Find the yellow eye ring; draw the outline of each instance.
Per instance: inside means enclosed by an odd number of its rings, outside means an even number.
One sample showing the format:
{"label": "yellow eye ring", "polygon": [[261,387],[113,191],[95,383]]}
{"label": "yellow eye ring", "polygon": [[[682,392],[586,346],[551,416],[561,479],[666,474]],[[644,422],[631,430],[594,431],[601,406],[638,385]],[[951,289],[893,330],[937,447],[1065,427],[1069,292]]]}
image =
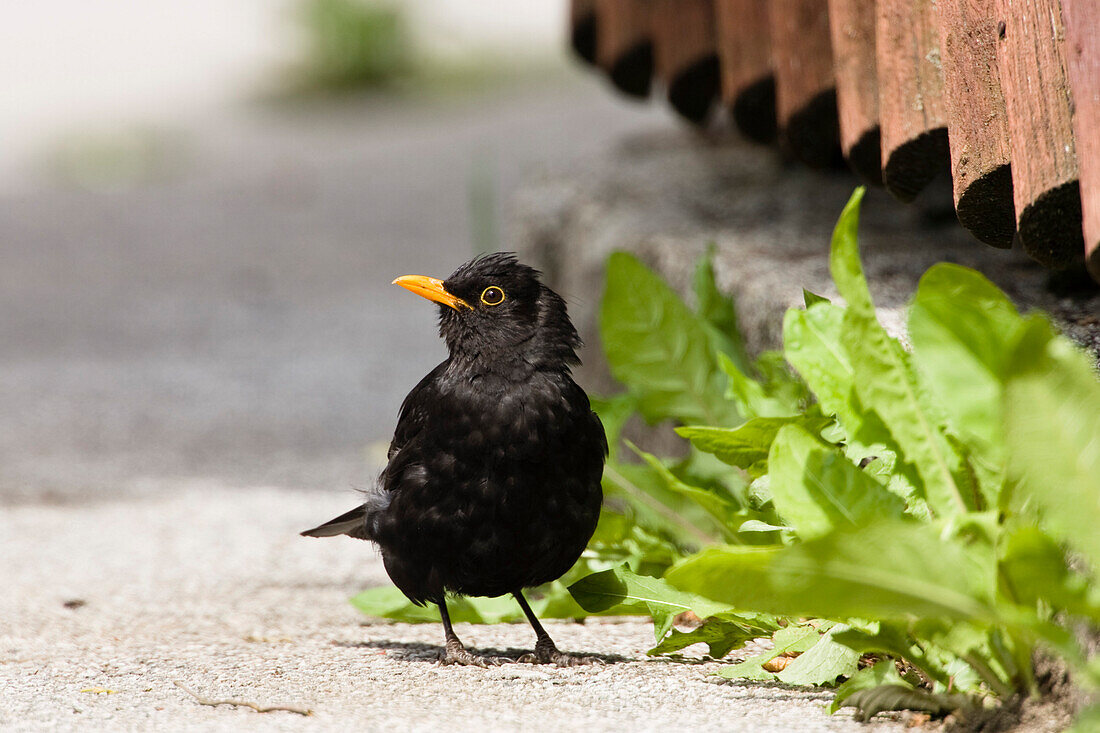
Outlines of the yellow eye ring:
{"label": "yellow eye ring", "polygon": [[488,286],[481,294],[480,299],[483,304],[490,306],[495,306],[501,304],[505,299],[505,295],[502,289],[496,286]]}

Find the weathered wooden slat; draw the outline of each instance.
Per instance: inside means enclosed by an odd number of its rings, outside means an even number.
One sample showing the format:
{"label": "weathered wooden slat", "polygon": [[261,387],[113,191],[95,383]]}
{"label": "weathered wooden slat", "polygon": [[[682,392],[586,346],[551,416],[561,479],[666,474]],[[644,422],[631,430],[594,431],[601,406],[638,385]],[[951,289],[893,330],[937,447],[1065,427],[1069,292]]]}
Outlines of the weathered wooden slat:
{"label": "weathered wooden slat", "polygon": [[1065,32],[1057,0],[994,0],[999,34],[997,57],[1010,134],[1015,211],[1020,239],[1025,252],[1046,266],[1061,267],[1082,256],[1083,242],[1078,172],[1072,129],[1071,100],[1062,45]]}
{"label": "weathered wooden slat", "polygon": [[759,142],[768,143],[775,140],[777,129],[776,115],[775,82],[772,66],[771,47],[766,0],[715,0],[718,50],[721,70],[722,100],[729,110],[738,128],[746,137]]}
{"label": "weathered wooden slat", "polygon": [[580,59],[592,64],[596,63],[597,35],[597,28],[595,10],[595,0],[571,0],[570,7],[570,45]]}
{"label": "weathered wooden slat", "polygon": [[939,40],[933,0],[878,0],[876,18],[876,57],[879,82],[879,108],[882,139],[883,179],[886,187],[898,200],[911,201],[938,174],[948,170],[949,162],[946,114],[943,97],[943,78],[940,67]]}
{"label": "weathered wooden slat", "polygon": [[647,0],[596,0],[596,15],[599,31],[597,39],[597,64],[607,72],[614,86],[627,95],[644,98],[649,95],[654,69],[651,34],[652,22],[650,15],[651,2]]}
{"label": "weathered wooden slat", "polygon": [[670,105],[683,117],[696,124],[703,124],[708,118],[720,91],[720,81],[715,29],[715,14],[713,0],[652,0],[654,53],[657,75],[665,81]]}
{"label": "weathered wooden slat", "polygon": [[796,157],[812,167],[829,167],[840,161],[839,128],[827,6],[824,0],[768,0],[768,11],[775,74],[777,116],[782,141]]}
{"label": "weathered wooden slat", "polygon": [[976,238],[990,245],[1006,248],[1011,247],[1016,228],[1013,197],[1009,135],[1004,102],[996,64],[997,23],[993,15],[994,0],[937,0],[941,53],[955,204],[959,220]]}
{"label": "weathered wooden slat", "polygon": [[1063,12],[1066,29],[1066,53],[1074,106],[1074,126],[1083,212],[1083,230],[1085,241],[1086,262],[1093,278],[1100,282],[1100,34],[1100,3],[1095,0],[1062,0]]}
{"label": "weathered wooden slat", "polygon": [[881,145],[881,133],[879,123],[875,46],[875,0],[829,0],[828,5],[832,44],[835,60],[834,66],[841,146],[850,166],[865,181],[878,185],[882,184]]}

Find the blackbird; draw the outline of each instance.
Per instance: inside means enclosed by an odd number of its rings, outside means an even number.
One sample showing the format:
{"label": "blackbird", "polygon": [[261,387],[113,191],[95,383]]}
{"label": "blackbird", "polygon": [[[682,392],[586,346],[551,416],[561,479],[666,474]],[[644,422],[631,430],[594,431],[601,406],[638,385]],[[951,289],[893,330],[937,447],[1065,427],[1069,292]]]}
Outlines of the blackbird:
{"label": "blackbird", "polygon": [[479,257],[461,266],[444,281],[422,276],[401,276],[392,282],[440,304],[440,331],[450,355],[414,387],[402,404],[386,467],[361,506],[302,534],[313,537],[345,535],[377,543],[390,579],[414,604],[437,603],[445,634],[444,663],[484,666],[505,660],[475,656],[465,649],[451,626],[445,594],[494,597],[512,593],[537,634],[535,650],[519,660],[566,665],[595,661],[560,653],[528,604],[521,590],[560,578],[580,556],[595,529],[602,501],[601,476],[607,452],[606,434],[585,393],[570,376],[581,341],[568,316],[565,300],[539,281],[539,272],[505,252]]}

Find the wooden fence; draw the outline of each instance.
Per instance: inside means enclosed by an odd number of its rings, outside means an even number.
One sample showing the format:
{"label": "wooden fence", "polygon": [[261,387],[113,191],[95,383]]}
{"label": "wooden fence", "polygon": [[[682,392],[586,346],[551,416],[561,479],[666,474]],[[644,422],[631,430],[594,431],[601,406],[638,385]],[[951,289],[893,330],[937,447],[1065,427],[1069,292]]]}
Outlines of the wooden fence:
{"label": "wooden fence", "polygon": [[778,142],[807,165],[824,168],[843,160],[868,183],[885,186],[898,200],[911,201],[939,172],[950,171],[958,219],[977,239],[997,247],[1009,247],[1017,236],[1029,256],[1049,267],[1063,267],[1084,256],[1092,276],[1100,282],[1100,0],[572,0],[572,45],[580,56],[604,71],[618,90],[635,97],[649,96],[653,79],[661,83],[671,107],[691,122],[702,125],[722,106],[745,137],[761,143]]}

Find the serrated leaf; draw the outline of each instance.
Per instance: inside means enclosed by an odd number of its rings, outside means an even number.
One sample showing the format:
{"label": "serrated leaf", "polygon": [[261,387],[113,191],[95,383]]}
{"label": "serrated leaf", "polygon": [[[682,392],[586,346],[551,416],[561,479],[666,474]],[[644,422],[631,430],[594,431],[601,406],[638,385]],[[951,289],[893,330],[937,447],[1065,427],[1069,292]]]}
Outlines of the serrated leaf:
{"label": "serrated leaf", "polygon": [[672,418],[682,422],[716,424],[737,424],[741,421],[734,405],[725,398],[726,378],[719,369],[712,340],[703,323],[663,281],[632,255],[618,252],[609,257],[605,291],[600,310],[601,338],[612,374],[631,391],[643,416],[651,422]]}
{"label": "serrated leaf", "polygon": [[904,502],[869,475],[848,461],[840,451],[826,444],[798,425],[792,424],[780,429],[772,444],[768,462],[770,469],[770,486],[776,511],[785,522],[793,526],[803,540],[823,535],[837,528],[854,528],[882,519],[901,519],[905,509]]}
{"label": "serrated leaf", "polygon": [[834,685],[838,677],[847,677],[852,675],[858,670],[859,654],[849,648],[837,643],[833,638],[833,634],[842,632],[850,628],[844,624],[837,624],[820,638],[815,645],[788,664],[778,675],[778,679],[786,684],[797,685]]}
{"label": "serrated leaf", "polygon": [[1017,505],[1029,502],[1039,509],[1044,525],[1053,535],[1086,555],[1093,569],[1100,568],[1100,465],[1100,384],[1087,358],[1067,340],[1053,335],[1050,327],[1043,319],[1030,318],[1010,358],[1005,399],[1005,413],[1010,472],[1018,483],[1013,503]]}
{"label": "serrated leaf", "polygon": [[926,498],[937,513],[943,515],[983,508],[976,487],[960,486],[956,478],[962,462],[940,428],[940,421],[918,384],[908,356],[897,341],[889,336],[876,318],[873,302],[862,270],[856,238],[861,191],[857,190],[842,214],[835,230],[830,257],[830,267],[838,289],[850,304],[844,315],[841,340],[854,372],[854,389],[864,410],[876,413],[888,430],[888,435],[854,436],[864,442],[883,442],[888,446],[895,443],[903,459],[914,467]]}
{"label": "serrated leaf", "polygon": [[604,612],[613,609],[648,613],[653,618],[656,641],[660,642],[668,632],[675,616],[689,610],[703,618],[729,611],[730,607],[726,604],[714,601],[708,598],[676,589],[663,580],[634,574],[623,566],[590,575],[569,586],[569,592],[581,607],[590,612]]}
{"label": "serrated leaf", "polygon": [[[952,673],[945,669],[938,654],[933,651],[931,659],[923,649],[915,644],[910,634],[911,621],[880,621],[869,624],[864,628],[852,628],[834,635],[834,641],[848,647],[861,654],[874,653],[885,653],[906,661],[922,671],[927,677],[945,685],[951,682]],[[957,675],[954,680],[956,688],[963,675]]]}
{"label": "serrated leaf", "polygon": [[753,639],[770,635],[777,627],[774,617],[763,615],[753,615],[747,616],[724,611],[705,620],[701,626],[688,632],[682,632],[672,628],[670,635],[653,648],[648,651],[647,655],[656,655],[669,654],[699,643],[707,644],[709,657],[719,659],[725,656],[732,650]]}
{"label": "serrated leaf", "polygon": [[844,318],[845,333],[842,340],[852,362],[856,377],[856,392],[864,408],[876,412],[889,434],[873,436],[888,445],[895,444],[904,460],[915,467],[925,498],[940,516],[982,508],[979,497],[961,488],[955,478],[961,467],[961,460],[941,428],[938,418],[923,399],[908,357],[898,342],[888,336],[871,311],[866,313],[850,307]]}
{"label": "serrated leaf", "polygon": [[943,715],[958,709],[973,705],[973,700],[962,695],[935,694],[925,690],[896,684],[887,684],[872,688],[856,690],[847,697],[842,707],[853,707],[857,709],[855,719],[860,722],[865,722],[881,712],[901,710],[911,710],[927,712],[936,715]]}
{"label": "serrated leaf", "polygon": [[737,609],[748,609],[783,615],[834,618],[906,619],[915,617],[977,619],[993,619],[992,597],[994,564],[989,549],[944,538],[935,526],[894,520],[881,522],[853,531],[837,532],[790,547],[717,547],[704,550],[674,565],[664,576],[675,587],[714,598]]}
{"label": "serrated leaf", "polygon": [[894,685],[906,688],[913,689],[911,685],[901,678],[897,671],[895,661],[888,659],[877,661],[873,666],[863,668],[858,671],[848,680],[838,687],[834,699],[829,708],[831,714],[836,713],[844,704],[847,699],[856,692],[886,685]]}

